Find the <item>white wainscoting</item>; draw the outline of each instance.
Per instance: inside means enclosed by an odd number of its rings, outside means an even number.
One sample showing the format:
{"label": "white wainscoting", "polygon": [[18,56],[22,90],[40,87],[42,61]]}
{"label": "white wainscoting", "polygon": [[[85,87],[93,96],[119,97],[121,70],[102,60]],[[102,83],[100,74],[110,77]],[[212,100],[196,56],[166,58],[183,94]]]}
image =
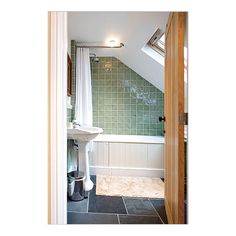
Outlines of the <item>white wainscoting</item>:
{"label": "white wainscoting", "polygon": [[100,139],[103,141],[94,141],[94,148],[92,153],[90,153],[90,170],[92,175],[95,174],[113,175],[130,176],[162,177],[164,176],[163,151],[164,146],[164,142],[158,143],[134,143],[125,141],[121,142],[122,141],[116,142],[115,140],[109,141],[105,141],[104,139]]}

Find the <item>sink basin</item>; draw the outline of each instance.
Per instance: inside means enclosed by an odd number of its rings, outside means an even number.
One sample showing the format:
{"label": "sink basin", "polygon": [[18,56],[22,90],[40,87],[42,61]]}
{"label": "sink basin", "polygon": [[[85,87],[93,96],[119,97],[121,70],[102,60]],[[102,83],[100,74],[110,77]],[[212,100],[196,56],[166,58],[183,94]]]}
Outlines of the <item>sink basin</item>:
{"label": "sink basin", "polygon": [[79,150],[77,162],[79,167],[81,171],[84,171],[85,175],[85,179],[83,183],[85,192],[86,191],[90,191],[93,187],[93,183],[90,178],[89,163],[89,158],[88,154],[89,148],[89,141],[93,140],[96,136],[103,132],[103,129],[98,127],[94,127],[76,126],[76,128],[67,129],[67,139],[69,139],[78,140],[79,148]]}
{"label": "sink basin", "polygon": [[78,127],[70,129],[67,129],[67,139],[75,139],[79,141],[90,141],[94,139],[97,135],[103,132],[103,129],[98,127],[90,127],[78,126]]}

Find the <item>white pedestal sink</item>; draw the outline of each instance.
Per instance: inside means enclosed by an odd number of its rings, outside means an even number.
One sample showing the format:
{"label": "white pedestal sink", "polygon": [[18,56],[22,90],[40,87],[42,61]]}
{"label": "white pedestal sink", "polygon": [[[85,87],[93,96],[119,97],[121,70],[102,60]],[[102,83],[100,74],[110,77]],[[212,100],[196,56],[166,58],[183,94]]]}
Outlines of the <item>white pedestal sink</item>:
{"label": "white pedestal sink", "polygon": [[[103,132],[103,129],[98,127],[91,127],[77,126],[76,128],[68,129],[67,130],[67,139],[69,139],[78,140],[79,146],[79,156],[78,163],[79,163],[83,163],[82,168],[81,170],[85,172],[84,189],[86,191],[90,191],[93,187],[93,183],[90,179],[89,162],[88,154],[88,150],[89,142],[94,139],[97,135]],[[79,162],[79,158],[81,161]]]}

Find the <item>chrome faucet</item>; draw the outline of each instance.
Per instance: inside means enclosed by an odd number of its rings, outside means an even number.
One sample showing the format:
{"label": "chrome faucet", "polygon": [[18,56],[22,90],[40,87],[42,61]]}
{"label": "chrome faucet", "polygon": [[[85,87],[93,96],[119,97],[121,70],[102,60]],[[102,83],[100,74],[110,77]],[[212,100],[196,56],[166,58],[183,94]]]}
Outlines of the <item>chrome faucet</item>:
{"label": "chrome faucet", "polygon": [[73,120],[72,124],[74,125],[72,126],[81,126],[78,121],[74,120]]}

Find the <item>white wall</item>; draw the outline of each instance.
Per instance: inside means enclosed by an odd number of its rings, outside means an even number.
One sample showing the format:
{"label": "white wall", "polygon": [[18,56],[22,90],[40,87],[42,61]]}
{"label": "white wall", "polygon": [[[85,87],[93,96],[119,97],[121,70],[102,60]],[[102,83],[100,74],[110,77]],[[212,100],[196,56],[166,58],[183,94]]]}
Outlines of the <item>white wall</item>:
{"label": "white wall", "polygon": [[97,53],[97,56],[113,56],[117,58],[149,82],[162,91],[164,91],[164,69],[162,65],[142,51],[143,46],[145,45],[157,29],[158,28],[165,30],[166,25],[169,13],[167,12],[69,12],[69,37],[79,42],[104,42],[110,39],[114,39],[118,42],[122,42],[125,46],[120,49],[92,49],[91,52]]}

